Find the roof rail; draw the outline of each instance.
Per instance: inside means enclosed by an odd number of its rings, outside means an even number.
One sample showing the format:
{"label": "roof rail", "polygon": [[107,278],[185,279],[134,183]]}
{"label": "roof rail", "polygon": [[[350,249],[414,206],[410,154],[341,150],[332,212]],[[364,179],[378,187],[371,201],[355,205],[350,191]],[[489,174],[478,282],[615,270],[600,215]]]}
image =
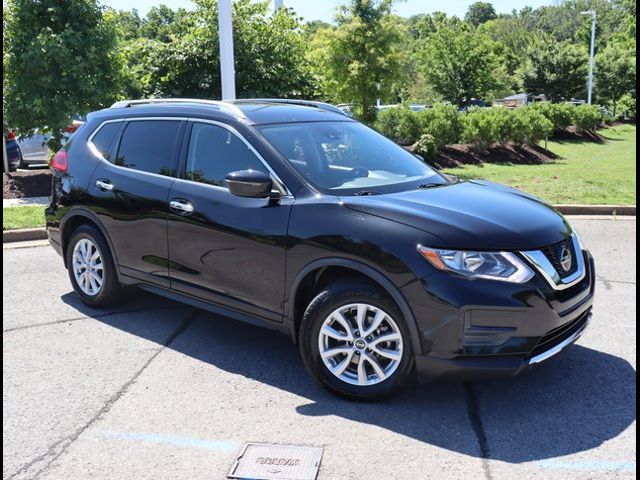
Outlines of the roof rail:
{"label": "roof rail", "polygon": [[129,108],[137,105],[158,104],[175,104],[186,103],[207,105],[216,107],[220,110],[239,118],[246,119],[246,116],[242,110],[232,103],[223,101],[200,99],[178,98],[150,98],[152,99],[128,100],[124,100],[113,103],[110,108]]}
{"label": "roof rail", "polygon": [[235,103],[271,103],[288,104],[312,107],[331,112],[346,115],[344,111],[334,105],[323,102],[299,99],[282,99],[278,98],[274,99],[270,98],[251,98],[249,99],[239,99],[232,101]]}

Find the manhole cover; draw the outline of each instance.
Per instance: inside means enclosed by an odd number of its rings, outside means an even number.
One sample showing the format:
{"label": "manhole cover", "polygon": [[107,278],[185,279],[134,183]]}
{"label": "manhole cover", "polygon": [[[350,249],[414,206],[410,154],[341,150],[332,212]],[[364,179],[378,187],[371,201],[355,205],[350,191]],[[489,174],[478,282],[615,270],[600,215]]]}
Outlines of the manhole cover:
{"label": "manhole cover", "polygon": [[324,449],[317,447],[313,447],[290,445],[264,444],[249,443],[244,446],[227,477],[234,479],[269,480],[315,480],[317,476]]}

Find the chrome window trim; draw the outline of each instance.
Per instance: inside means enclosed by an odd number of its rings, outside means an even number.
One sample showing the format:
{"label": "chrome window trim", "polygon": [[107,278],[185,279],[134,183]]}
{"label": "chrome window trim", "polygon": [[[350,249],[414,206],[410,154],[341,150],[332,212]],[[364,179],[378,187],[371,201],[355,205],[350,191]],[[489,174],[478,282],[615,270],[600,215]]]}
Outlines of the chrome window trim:
{"label": "chrome window trim", "polygon": [[118,122],[141,121],[149,120],[156,121],[168,120],[171,121],[182,121],[212,124],[226,129],[240,139],[259,160],[269,172],[273,180],[276,187],[282,195],[281,199],[296,199],[286,185],[277,175],[268,163],[255,149],[248,140],[233,127],[222,122],[213,120],[194,117],[179,117],[159,116],[157,117],[122,117],[106,120],[99,124],[97,128],[91,133],[87,139],[87,145],[90,150],[97,158],[113,167],[125,170],[129,172],[135,172],[156,177],[165,178],[173,178],[177,181],[188,182],[213,188],[229,191],[227,187],[218,186],[174,177],[170,177],[163,175],[124,167],[111,162],[104,158],[92,141],[95,136],[105,124]]}
{"label": "chrome window trim", "polygon": [[550,286],[556,290],[563,290],[569,288],[583,280],[586,274],[586,267],[584,257],[584,253],[576,234],[572,232],[571,238],[576,254],[577,270],[573,274],[566,278],[562,279],[551,263],[541,250],[520,251],[520,252],[528,261],[545,279]]}

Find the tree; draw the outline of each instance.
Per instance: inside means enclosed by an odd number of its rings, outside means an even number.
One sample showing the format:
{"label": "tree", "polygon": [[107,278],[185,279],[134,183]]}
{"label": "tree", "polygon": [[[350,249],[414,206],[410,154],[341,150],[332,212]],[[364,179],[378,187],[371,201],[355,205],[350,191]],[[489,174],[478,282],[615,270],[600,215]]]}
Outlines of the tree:
{"label": "tree", "polygon": [[548,36],[540,38],[533,42],[527,50],[527,59],[521,71],[521,77],[523,86],[528,93],[535,94],[544,94],[548,100],[555,102],[584,95],[586,86],[588,58],[585,49],[576,45],[568,43],[559,43],[553,38]]}
{"label": "tree", "polygon": [[[204,98],[221,98],[217,0],[198,0],[196,10],[192,12],[180,10],[172,14],[166,11],[154,21],[156,28],[149,30],[151,38],[139,38],[126,44],[124,48],[130,70],[138,81],[140,95]],[[233,18],[236,82],[237,97],[313,97],[315,93],[308,63],[305,58],[306,46],[300,22],[291,9],[283,8],[272,14],[267,3],[256,3],[249,0],[239,0],[233,3]],[[143,28],[148,25],[149,19],[144,19]]]}
{"label": "tree", "polygon": [[432,36],[418,55],[418,68],[424,75],[426,79],[444,99],[458,105],[463,105],[465,101],[475,98],[484,98],[495,89],[500,87],[499,80],[503,76],[502,67],[493,51],[492,42],[484,36],[461,29],[455,30],[445,26]]}
{"label": "tree", "polygon": [[465,20],[469,23],[476,27],[477,27],[489,21],[497,18],[496,11],[491,3],[483,2],[475,2],[469,6],[469,8],[465,16]]}
{"label": "tree", "polygon": [[626,47],[622,44],[618,43],[612,43],[603,50],[596,58],[596,70],[595,74],[596,84],[596,92],[599,98],[608,102],[612,105],[614,117],[616,115],[618,103],[623,96],[632,93],[635,97],[636,75],[636,59],[635,42],[632,48]]}
{"label": "tree", "polygon": [[17,0],[10,0],[6,8],[9,12],[5,32],[6,63],[5,106],[8,123],[20,134],[31,135],[36,127],[49,132],[53,137],[50,147],[58,149],[64,131],[74,114],[83,114],[105,106],[117,98],[121,79],[121,61],[116,49],[117,36],[114,23],[105,18],[102,8],[93,0],[68,0],[64,2]]}
{"label": "tree", "polygon": [[448,28],[456,30],[468,28],[457,16],[449,17],[445,12],[435,12],[431,14],[424,14],[410,18],[409,26],[411,34],[419,41],[427,42],[429,38],[443,28]]}
{"label": "tree", "polygon": [[140,29],[142,24],[142,20],[139,15],[137,10],[134,9],[130,11],[114,11],[113,15],[117,28],[122,40],[127,41],[140,37]]}
{"label": "tree", "polygon": [[319,37],[313,46],[317,49],[308,56],[314,62],[314,70],[318,76],[326,79],[321,81],[325,85],[330,85],[335,91],[329,91],[332,98],[337,99],[354,104],[356,112],[365,122],[372,122],[374,115],[373,107],[380,93],[391,92],[403,72],[403,40],[409,36],[403,25],[395,21],[391,14],[392,0],[352,0],[349,5],[342,8],[336,19],[338,26],[335,30],[321,29],[318,33]]}
{"label": "tree", "polygon": [[188,21],[192,14],[183,8],[173,10],[165,5],[156,6],[152,7],[147,14],[146,18],[141,22],[140,29],[140,36],[165,42],[170,40],[171,35],[180,34],[185,34],[186,32],[182,27],[189,24]]}
{"label": "tree", "polygon": [[322,29],[331,28],[331,24],[321,20],[312,20],[304,23],[303,28],[304,35],[309,38],[312,38],[318,31]]}

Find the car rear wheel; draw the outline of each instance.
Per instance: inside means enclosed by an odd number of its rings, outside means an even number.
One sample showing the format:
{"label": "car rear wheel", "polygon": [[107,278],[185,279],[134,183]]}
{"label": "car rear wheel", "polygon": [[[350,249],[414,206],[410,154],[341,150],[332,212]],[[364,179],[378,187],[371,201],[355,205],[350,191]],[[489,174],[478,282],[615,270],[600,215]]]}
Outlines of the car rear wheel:
{"label": "car rear wheel", "polygon": [[114,262],[107,243],[101,233],[91,226],[83,225],[74,231],[67,247],[67,266],[72,286],[83,302],[90,306],[100,308],[112,305],[121,298],[122,288],[118,281]]}
{"label": "car rear wheel", "polygon": [[326,287],[310,303],[303,317],[301,328],[300,348],[305,366],[319,383],[335,393],[357,400],[372,400],[384,397],[401,387],[412,373],[414,364],[411,343],[404,319],[396,304],[383,292],[374,286],[358,282],[339,282]]}

